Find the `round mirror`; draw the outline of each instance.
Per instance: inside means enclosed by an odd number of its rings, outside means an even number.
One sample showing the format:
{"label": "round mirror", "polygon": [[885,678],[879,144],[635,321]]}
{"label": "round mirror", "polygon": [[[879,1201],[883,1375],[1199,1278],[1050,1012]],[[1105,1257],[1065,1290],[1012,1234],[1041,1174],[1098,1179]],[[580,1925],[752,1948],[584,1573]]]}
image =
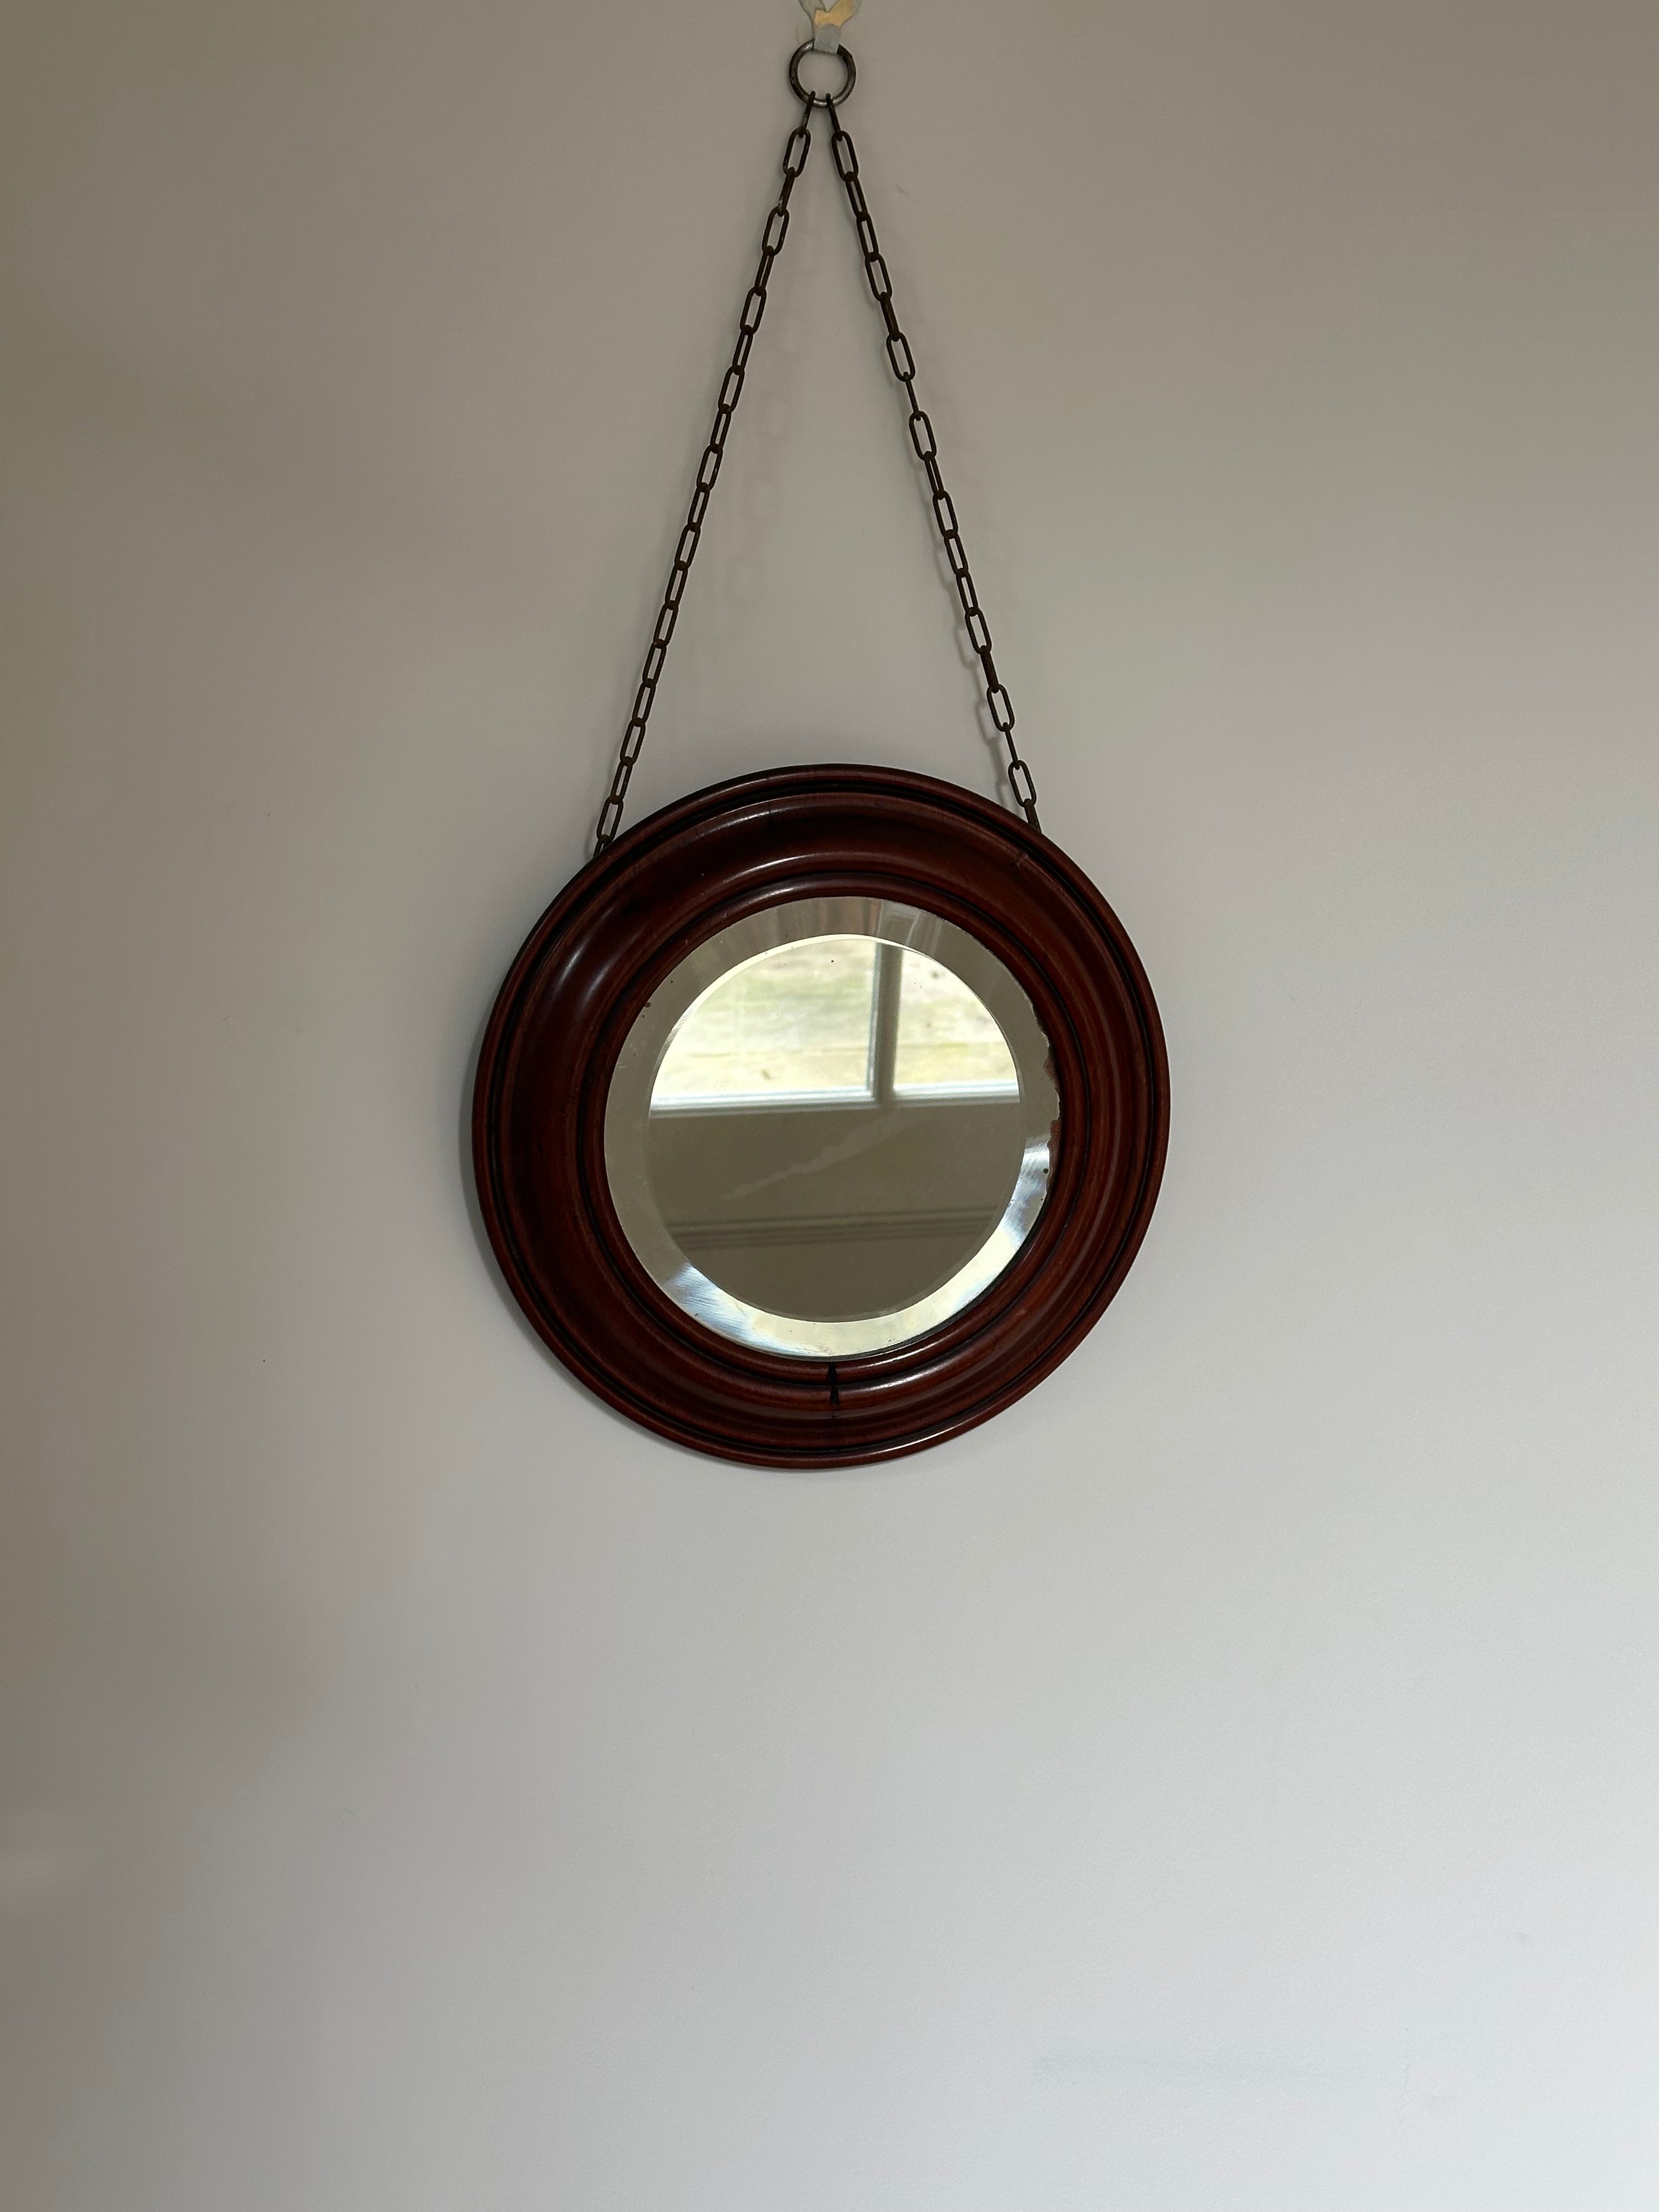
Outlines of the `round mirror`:
{"label": "round mirror", "polygon": [[843,1358],[903,1343],[947,1321],[996,1280],[1030,1233],[1047,1194],[1060,1109],[1047,1043],[1028,999],[1000,962],[972,936],[933,913],[877,899],[836,897],[782,903],[720,932],[678,964],[634,1023],[612,1079],[605,1119],[605,1168],[619,1220],[638,1258],[679,1307],[726,1338],[802,1358]]}
{"label": "round mirror", "polygon": [[1079,1346],[1124,1280],[1152,1218],[1168,1138],[1168,1072],[1156,1006],[1132,943],[1095,885],[1051,840],[990,799],[900,769],[836,764],[771,770],[692,793],[623,833],[573,878],[535,926],[507,973],[479,1048],[472,1152],[483,1221],[509,1292],[544,1342],[580,1382],[630,1419],[696,1450],[779,1468],[856,1465],[936,1444],[1009,1407]]}

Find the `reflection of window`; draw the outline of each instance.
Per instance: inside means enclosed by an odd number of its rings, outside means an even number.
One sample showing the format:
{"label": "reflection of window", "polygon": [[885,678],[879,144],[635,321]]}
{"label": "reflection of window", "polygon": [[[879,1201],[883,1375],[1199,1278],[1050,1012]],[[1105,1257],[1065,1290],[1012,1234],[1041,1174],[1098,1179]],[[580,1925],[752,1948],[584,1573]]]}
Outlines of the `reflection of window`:
{"label": "reflection of window", "polygon": [[935,960],[907,950],[903,955],[892,1075],[892,1087],[900,1093],[924,1091],[1018,1093],[1018,1075],[1011,1051],[995,1020],[964,982]]}
{"label": "reflection of window", "polygon": [[775,949],[732,969],[696,1000],[677,1026],[656,1078],[653,1105],[834,1094],[869,1095],[877,944],[866,937],[824,937]]}
{"label": "reflection of window", "polygon": [[827,936],[774,949],[728,972],[695,1001],[676,1026],[653,1085],[653,1109],[759,1104],[771,1100],[850,1103],[914,1096],[1018,1096],[1018,1080],[1013,1059],[997,1023],[969,988],[939,963],[901,947],[857,936]]}

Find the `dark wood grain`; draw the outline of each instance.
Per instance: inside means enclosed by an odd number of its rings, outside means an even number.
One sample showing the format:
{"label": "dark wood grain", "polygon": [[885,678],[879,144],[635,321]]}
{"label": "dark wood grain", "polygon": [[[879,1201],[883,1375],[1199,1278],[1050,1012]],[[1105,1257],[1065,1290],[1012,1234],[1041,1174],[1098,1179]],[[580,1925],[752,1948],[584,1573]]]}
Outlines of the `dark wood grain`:
{"label": "dark wood grain", "polygon": [[[995,805],[951,785],[898,770],[835,766],[754,775],[697,793],[636,825],[573,878],[531,933],[502,986],[482,1048],[473,1103],[474,1160],[483,1215],[507,1285],[546,1344],[589,1389],[646,1427],[707,1454],[765,1465],[821,1468],[866,1462],[924,1448],[987,1419],[1033,1387],[1081,1341],[1124,1279],[1150,1222],[1164,1160],[1169,1118],[1167,1059],[1155,1000],[1131,942],[1101,894],[1055,845]],[[1013,1264],[971,1304],[921,1339],[836,1363],[773,1354],[717,1336],[686,1315],[653,1283],[627,1243],[611,1202],[604,1166],[604,1118],[610,1079],[625,1037],[652,993],[695,945],[757,910],[797,898],[879,896],[939,914],[983,942],[1024,988],[1050,1043],[1062,1111],[1047,1203]]]}

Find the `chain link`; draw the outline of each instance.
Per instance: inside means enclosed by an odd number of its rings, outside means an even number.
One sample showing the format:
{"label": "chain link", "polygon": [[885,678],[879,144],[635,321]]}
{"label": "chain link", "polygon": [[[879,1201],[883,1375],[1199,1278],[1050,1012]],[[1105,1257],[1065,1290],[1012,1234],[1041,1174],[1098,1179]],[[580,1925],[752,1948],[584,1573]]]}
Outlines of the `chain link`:
{"label": "chain link", "polygon": [[1014,798],[1032,829],[1040,829],[1035,780],[1014,739],[1015,718],[1009,694],[997,671],[988,626],[978,599],[952,501],[940,474],[934,428],[916,398],[915,359],[893,306],[890,276],[881,252],[861,184],[857,152],[834,106],[830,111],[834,159],[849,203],[871,289],[886,326],[886,356],[908,403],[908,425],[913,446],[927,475],[934,518],[960,600],[969,643],[981,661],[987,702],[994,725],[1006,749],[1008,782]]}
{"label": "chain link", "polygon": [[721,389],[711,434],[698,469],[694,493],[646,660],[611,786],[596,830],[595,853],[605,850],[618,833],[631,775],[642,749],[647,727],[757,333],[766,306],[769,277],[788,229],[790,198],[811,149],[811,115],[814,105],[828,106],[836,165],[846,191],[872,291],[886,326],[886,356],[908,403],[910,438],[927,478],[933,514],[963,610],[969,641],[981,664],[990,717],[1007,750],[1007,782],[1030,826],[1040,830],[1035,781],[1014,740],[1014,710],[994,659],[990,632],[976,594],[952,501],[939,471],[933,426],[916,398],[915,361],[893,306],[890,279],[863,192],[856,151],[839,118],[839,98],[852,88],[851,57],[843,47],[841,57],[848,65],[848,82],[836,102],[809,97],[785,148],[781,191],[766,224],[757,275],[744,303],[736,348]]}
{"label": "chain link", "polygon": [[757,273],[743,305],[734,353],[720,389],[712,431],[700,462],[686,523],[678,540],[666,589],[644,665],[610,793],[599,817],[595,841],[596,853],[605,850],[618,833],[632,773],[642,749],[647,724],[738,402],[743,390],[750,355],[766,307],[769,279],[788,231],[790,199],[811,151],[811,100],[785,146],[781,194],[766,222]]}

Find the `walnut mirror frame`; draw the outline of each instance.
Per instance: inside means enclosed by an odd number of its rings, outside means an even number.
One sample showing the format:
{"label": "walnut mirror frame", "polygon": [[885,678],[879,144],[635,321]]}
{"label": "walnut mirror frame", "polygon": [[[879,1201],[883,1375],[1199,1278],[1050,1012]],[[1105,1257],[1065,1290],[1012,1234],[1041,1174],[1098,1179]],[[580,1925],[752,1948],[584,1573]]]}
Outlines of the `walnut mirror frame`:
{"label": "walnut mirror frame", "polygon": [[[693,794],[629,830],[583,868],[541,919],[510,969],[485,1032],[473,1096],[473,1158],[484,1224],[507,1286],[544,1341],[592,1391],[641,1425],[699,1451],[735,1461],[799,1469],[860,1464],[922,1449],[991,1418],[1039,1382],[1081,1341],[1121,1284],[1146,1234],[1168,1143],[1168,1066],[1158,1011],[1133,945],[1097,889],[1052,842],[992,802],[934,779],[888,769],[836,765],[754,775]],[[943,948],[1013,1039],[1025,1116],[1024,1170],[1001,1227],[1005,1247],[964,1285],[953,1311],[917,1305],[902,1331],[850,1330],[831,1357],[779,1349],[683,1262],[641,1199],[639,1124],[650,1102],[650,1076],[678,1012],[726,962],[829,924],[851,925],[879,941]]]}

